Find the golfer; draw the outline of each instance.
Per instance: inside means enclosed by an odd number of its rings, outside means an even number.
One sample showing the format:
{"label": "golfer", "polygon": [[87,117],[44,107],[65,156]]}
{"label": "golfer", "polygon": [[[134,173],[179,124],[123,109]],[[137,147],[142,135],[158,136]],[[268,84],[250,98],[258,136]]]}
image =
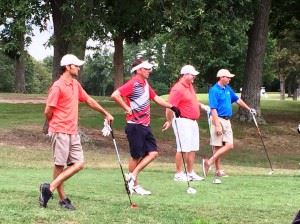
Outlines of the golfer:
{"label": "golfer", "polygon": [[63,56],[60,63],[61,67],[61,75],[59,79],[53,83],[49,91],[44,113],[49,123],[48,134],[50,137],[53,151],[54,161],[53,180],[50,184],[46,183],[40,185],[40,193],[39,202],[41,207],[47,207],[47,204],[50,198],[53,198],[53,193],[56,188],[60,199],[59,205],[66,209],[74,210],[75,208],[70,199],[65,195],[64,188],[64,182],[82,169],[84,168],[84,157],[80,137],[78,133],[78,108],[79,102],[85,102],[90,108],[103,114],[108,121],[112,121],[113,117],[101,106],[92,98],[88,95],[76,79],[79,75],[80,67],[85,63],[74,55],[68,54]]}
{"label": "golfer", "polygon": [[[193,82],[199,73],[192,65],[186,65],[181,68],[180,75],[178,79],[171,89],[169,96],[168,102],[174,105],[180,109],[181,114],[180,118],[176,118],[177,128],[176,126],[173,113],[170,109],[166,109],[166,120],[167,120],[163,126],[163,132],[167,129],[172,125],[176,140],[177,150],[175,157],[176,171],[174,178],[175,181],[187,181],[187,177],[191,181],[200,181],[204,179],[204,178],[196,174],[193,167],[195,158],[195,152],[199,150],[199,129],[197,121],[200,117],[200,108],[208,111],[209,107],[199,102],[197,98],[195,90],[193,86]],[[182,157],[183,155],[187,164],[187,174],[183,172],[183,161]]]}
{"label": "golfer", "polygon": [[138,174],[152,161],[156,158],[158,154],[156,141],[152,133],[150,126],[150,100],[152,100],[161,106],[172,109],[179,117],[180,111],[175,107],[158,96],[148,83],[147,80],[152,70],[153,65],[147,61],[140,59],[136,59],[132,65],[131,73],[133,74],[132,78],[122,86],[113,92],[112,97],[125,111],[127,124],[126,123],[125,131],[129,143],[131,158],[128,165],[129,174],[126,177],[129,189],[131,194],[134,193],[141,195],[151,195],[150,191],[146,190],[140,185],[138,183]]}
{"label": "golfer", "polygon": [[232,115],[232,103],[237,103],[241,107],[246,109],[251,113],[256,114],[255,109],[249,107],[242,99],[238,97],[229,85],[231,78],[236,75],[230,73],[227,69],[220,69],[217,73],[218,80],[216,84],[210,88],[209,93],[209,104],[211,111],[211,119],[212,123],[210,132],[211,136],[210,144],[212,145],[213,149],[213,156],[208,159],[203,159],[202,163],[203,167],[203,172],[204,176],[207,176],[210,166],[215,162],[215,177],[223,177],[228,175],[223,171],[221,167],[221,157],[230,150],[233,149],[233,134],[230,119]]}

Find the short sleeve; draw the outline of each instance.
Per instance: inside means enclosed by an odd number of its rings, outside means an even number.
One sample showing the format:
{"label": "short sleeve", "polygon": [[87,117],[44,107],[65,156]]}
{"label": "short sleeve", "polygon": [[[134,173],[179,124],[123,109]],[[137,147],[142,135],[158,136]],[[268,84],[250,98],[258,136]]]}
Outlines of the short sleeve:
{"label": "short sleeve", "polygon": [[57,86],[54,85],[50,88],[47,100],[47,105],[53,107],[57,107],[59,97],[60,93],[60,88]]}

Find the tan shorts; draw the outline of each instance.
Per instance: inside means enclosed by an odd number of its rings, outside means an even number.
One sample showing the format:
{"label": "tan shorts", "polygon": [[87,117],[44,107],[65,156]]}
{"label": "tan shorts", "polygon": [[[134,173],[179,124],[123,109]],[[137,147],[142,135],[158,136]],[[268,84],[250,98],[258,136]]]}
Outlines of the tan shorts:
{"label": "tan shorts", "polygon": [[210,145],[215,146],[223,146],[224,143],[229,143],[233,144],[233,134],[230,120],[222,119],[224,118],[219,118],[222,128],[222,135],[217,135],[215,130],[215,126],[213,123],[211,126],[210,135],[211,133]]}
{"label": "tan shorts", "polygon": [[55,165],[64,166],[79,162],[84,162],[84,157],[81,143],[80,136],[79,134],[73,135],[62,133],[51,133],[50,138],[51,136],[51,142],[53,151],[54,163]]}
{"label": "tan shorts", "polygon": [[[199,151],[199,147],[200,143],[199,138],[199,127],[197,121],[185,118],[179,118],[174,118],[172,122],[172,125],[176,140],[177,150],[177,152],[184,152]],[[177,126],[176,126],[175,121],[175,119],[176,119]],[[177,133],[177,128],[178,126],[178,131]]]}

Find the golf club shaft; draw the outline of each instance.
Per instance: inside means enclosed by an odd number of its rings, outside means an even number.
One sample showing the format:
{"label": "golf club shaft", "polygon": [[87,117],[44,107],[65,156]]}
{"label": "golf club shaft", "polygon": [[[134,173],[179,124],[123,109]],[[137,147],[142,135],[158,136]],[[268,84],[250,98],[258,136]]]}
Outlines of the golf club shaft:
{"label": "golf club shaft", "polygon": [[124,172],[121,162],[118,148],[116,142],[115,137],[114,139],[114,134],[111,126],[111,133],[113,142],[117,156],[118,160],[119,166],[121,170],[122,175],[125,187],[125,190],[128,196],[129,201],[131,206],[133,205],[129,192],[128,186],[127,183]]}
{"label": "golf club shaft", "polygon": [[190,185],[188,176],[186,167],[185,163],[185,159],[184,158],[182,149],[181,142],[179,134],[178,127],[176,119],[176,117],[174,117],[175,125],[178,138],[179,146],[180,146],[180,150],[183,162],[184,168],[186,175],[187,180],[188,188],[190,188]]}
{"label": "golf club shaft", "polygon": [[258,134],[260,137],[263,147],[269,163],[271,170],[274,171],[272,165],[272,164],[269,157],[265,144],[263,140],[262,135],[258,126],[258,124],[256,120],[255,115],[251,113],[253,118],[253,120],[257,129]]}
{"label": "golf club shaft", "polygon": [[[210,114],[207,110],[207,118],[208,122],[209,134],[211,137],[211,131],[210,133],[211,129],[211,125]],[[211,148],[214,153],[214,147],[215,146],[211,145]]]}

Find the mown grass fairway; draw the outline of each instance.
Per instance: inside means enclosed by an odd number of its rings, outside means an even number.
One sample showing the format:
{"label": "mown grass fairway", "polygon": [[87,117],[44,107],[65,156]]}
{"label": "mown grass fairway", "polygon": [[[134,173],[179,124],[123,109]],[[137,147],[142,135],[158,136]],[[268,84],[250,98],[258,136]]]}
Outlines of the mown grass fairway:
{"label": "mown grass fairway", "polygon": [[[160,129],[164,120],[163,109],[153,106],[152,127],[157,138],[161,153],[158,159],[149,166],[139,177],[140,183],[147,189],[151,190],[153,194],[148,197],[132,196],[133,201],[138,204],[138,209],[130,209],[111,139],[100,136],[99,130],[104,120],[98,114],[82,106],[80,120],[81,128],[85,135],[85,145],[86,169],[76,175],[66,182],[65,188],[68,195],[77,207],[76,211],[71,212],[63,210],[58,206],[58,195],[54,193],[54,200],[50,200],[47,209],[40,208],[38,204],[39,185],[43,182],[52,180],[52,153],[46,138],[41,133],[41,127],[43,123],[43,104],[16,104],[0,103],[0,223],[104,223],[136,223],[155,224],[159,223],[216,224],[235,224],[246,223],[257,224],[290,223],[300,207],[299,183],[300,173],[299,169],[300,137],[296,131],[300,116],[300,102],[287,101],[283,102],[270,98],[262,101],[262,109],[268,124],[261,127],[262,131],[275,171],[272,176],[268,175],[269,166],[255,128],[253,124],[243,124],[233,120],[235,140],[235,149],[224,158],[225,170],[229,173],[230,177],[222,179],[223,183],[219,185],[212,184],[213,171],[205,181],[199,182],[191,182],[191,186],[198,191],[195,195],[186,194],[187,184],[173,182],[174,168],[174,139],[171,129],[162,135]],[[112,102],[103,103],[115,116],[116,139],[120,148],[123,167],[127,170],[128,149],[126,139],[122,130],[124,125],[123,112]],[[206,118],[204,114],[199,122],[201,130],[201,149],[197,156],[196,172],[202,174],[199,163],[200,157],[211,154],[208,142],[208,135]]]}

